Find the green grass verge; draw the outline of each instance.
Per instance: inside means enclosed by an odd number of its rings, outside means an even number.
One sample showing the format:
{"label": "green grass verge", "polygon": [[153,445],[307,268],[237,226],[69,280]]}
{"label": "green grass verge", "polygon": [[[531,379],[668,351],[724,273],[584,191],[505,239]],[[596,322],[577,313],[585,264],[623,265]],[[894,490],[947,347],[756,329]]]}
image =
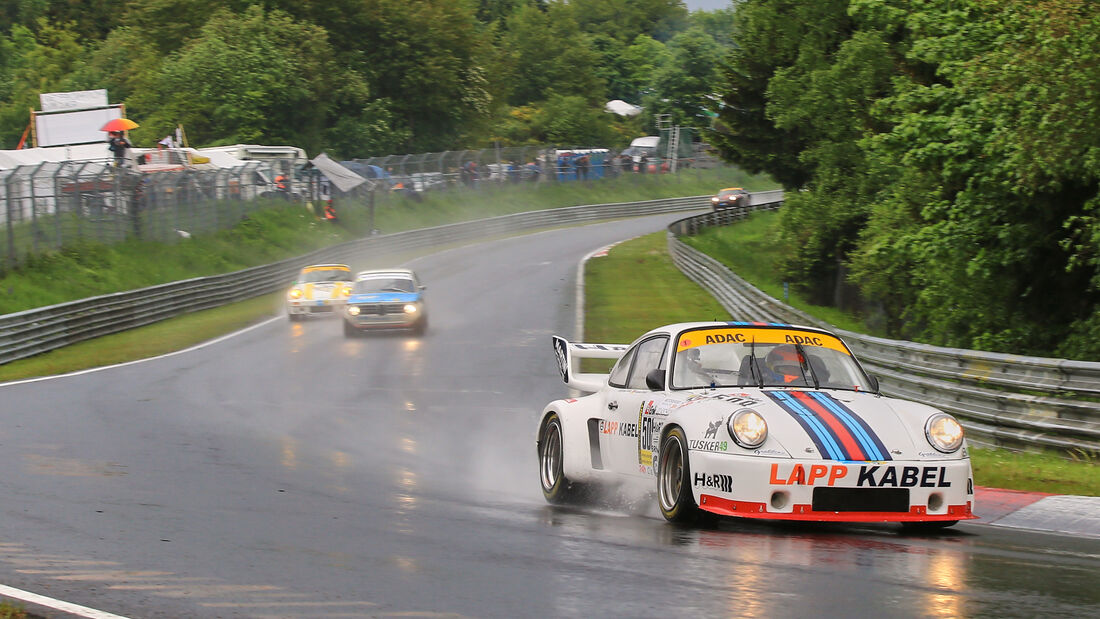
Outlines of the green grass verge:
{"label": "green grass verge", "polygon": [[60,374],[151,357],[183,349],[245,327],[282,312],[282,292],[266,295],[216,308],[193,313],[181,317],[75,344],[26,359],[0,365],[0,382],[4,382],[34,377]]}
{"label": "green grass verge", "polygon": [[[603,343],[629,343],[652,328],[681,321],[728,319],[728,315],[708,293],[679,272],[667,252],[665,233],[661,232],[616,245],[607,256],[590,260],[586,268],[585,301],[585,341]],[[1053,454],[1037,454],[978,448],[970,450],[976,483],[982,486],[1020,490],[1092,496],[1100,496],[1100,466],[1090,460],[1070,461]],[[738,233],[738,243],[724,245],[732,255],[744,255],[745,270],[740,259],[734,259],[735,271],[773,296],[782,297],[782,287],[767,286],[768,261],[760,256],[767,254],[777,258],[767,245],[770,213],[736,226],[738,231],[749,230],[745,239]],[[602,360],[584,360],[582,372],[608,371],[610,364]],[[826,318],[832,324],[841,326],[844,321]],[[812,306],[804,306],[805,311],[819,315]],[[858,322],[847,328],[858,330]]]}
{"label": "green grass verge", "polygon": [[1058,455],[1046,453],[1022,453],[999,449],[971,448],[971,458],[975,481],[981,486],[1074,495],[1100,496],[1100,465],[1093,459],[1067,460]]}
{"label": "green grass verge", "polygon": [[4,601],[0,601],[0,619],[27,619],[28,615],[22,606]]}

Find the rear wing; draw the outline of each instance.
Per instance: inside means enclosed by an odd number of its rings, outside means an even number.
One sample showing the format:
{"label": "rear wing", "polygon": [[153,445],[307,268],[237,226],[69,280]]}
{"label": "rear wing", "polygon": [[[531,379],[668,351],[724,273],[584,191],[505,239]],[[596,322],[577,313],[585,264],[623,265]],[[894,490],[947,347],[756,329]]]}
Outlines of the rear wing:
{"label": "rear wing", "polygon": [[569,386],[583,392],[594,392],[606,385],[608,375],[600,373],[576,373],[577,366],[574,360],[586,358],[599,358],[617,360],[628,350],[629,345],[611,344],[577,343],[570,342],[559,336],[553,336],[554,350],[560,373],[564,382]]}

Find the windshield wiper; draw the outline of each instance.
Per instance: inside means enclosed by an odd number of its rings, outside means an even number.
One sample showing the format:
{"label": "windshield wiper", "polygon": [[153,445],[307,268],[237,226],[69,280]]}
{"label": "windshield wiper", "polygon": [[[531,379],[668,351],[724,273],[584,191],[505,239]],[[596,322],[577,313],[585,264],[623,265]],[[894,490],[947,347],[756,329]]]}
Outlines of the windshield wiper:
{"label": "windshield wiper", "polygon": [[764,388],[764,380],[762,375],[759,371],[758,373],[757,362],[755,355],[755,338],[754,336],[750,343],[750,373],[759,388]]}
{"label": "windshield wiper", "polygon": [[799,364],[803,375],[802,377],[805,382],[806,375],[806,369],[808,369],[815,389],[820,389],[820,385],[812,366],[809,362],[809,358],[801,344],[797,343],[795,345],[799,357],[803,362]]}

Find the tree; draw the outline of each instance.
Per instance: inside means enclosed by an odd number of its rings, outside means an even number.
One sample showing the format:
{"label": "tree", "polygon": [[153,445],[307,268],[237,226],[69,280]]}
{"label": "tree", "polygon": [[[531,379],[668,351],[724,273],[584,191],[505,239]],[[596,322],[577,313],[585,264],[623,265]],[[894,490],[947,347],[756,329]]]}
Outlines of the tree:
{"label": "tree", "polygon": [[627,44],[642,34],[666,41],[683,27],[688,14],[681,0],[571,0],[567,3],[559,0],[551,4],[550,11],[568,12],[581,31],[591,34],[604,34]]}
{"label": "tree", "polygon": [[194,144],[273,143],[293,144],[317,152],[341,78],[354,79],[354,75],[342,74],[332,60],[333,54],[323,30],[315,26],[299,23],[280,11],[267,12],[255,5],[239,16],[224,10],[213,15],[195,38],[163,64],[162,72],[149,90],[135,93],[129,101],[135,114],[146,118],[136,135],[147,138],[160,138],[181,122]]}
{"label": "tree", "polygon": [[594,106],[606,103],[605,85],[597,75],[599,56],[594,49],[591,40],[578,32],[577,26],[563,4],[553,3],[546,13],[533,6],[522,7],[508,21],[508,28],[501,41],[501,48],[506,50],[502,66],[507,82],[512,85],[508,102],[514,106],[546,101],[551,90],[561,95],[582,97]]}
{"label": "tree", "polygon": [[651,79],[652,93],[646,100],[645,109],[652,114],[669,114],[673,124],[704,128],[709,126],[708,108],[712,107],[721,77],[720,68],[722,52],[715,40],[700,29],[692,29],[674,36],[667,45],[671,56],[661,67],[654,72]]}
{"label": "tree", "polygon": [[391,101],[393,111],[412,132],[410,141],[404,146],[412,153],[457,147],[467,125],[480,123],[489,117],[491,103],[485,64],[487,56],[483,35],[470,3],[462,0],[364,0],[357,16],[362,26],[357,47],[361,60],[352,66],[366,77],[373,95]]}
{"label": "tree", "polygon": [[73,31],[52,25],[44,19],[40,19],[35,32],[25,26],[13,25],[10,37],[4,37],[0,50],[5,53],[0,59],[0,117],[0,132],[4,142],[14,147],[29,122],[29,110],[39,108],[38,94],[48,92],[81,89],[89,86],[75,77],[82,72],[87,56],[87,51]]}
{"label": "tree", "polygon": [[802,126],[779,127],[772,121],[768,91],[771,81],[779,70],[799,64],[809,68],[827,59],[847,36],[851,29],[847,0],[824,0],[808,3],[797,0],[748,0],[737,6],[736,28],[738,35],[738,45],[729,55],[723,67],[724,77],[714,130],[707,135],[708,141],[717,147],[724,158],[754,173],[767,173],[789,189],[802,188],[813,175],[813,165],[801,160],[800,154],[809,145]]}

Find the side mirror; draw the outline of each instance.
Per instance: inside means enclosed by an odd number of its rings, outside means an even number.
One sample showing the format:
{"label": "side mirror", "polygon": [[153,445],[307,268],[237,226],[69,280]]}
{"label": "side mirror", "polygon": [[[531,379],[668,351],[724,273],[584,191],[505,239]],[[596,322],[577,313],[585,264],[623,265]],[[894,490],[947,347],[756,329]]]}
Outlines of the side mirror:
{"label": "side mirror", "polygon": [[646,378],[646,385],[651,390],[657,391],[664,390],[665,386],[666,371],[661,369],[655,369],[647,373]]}

